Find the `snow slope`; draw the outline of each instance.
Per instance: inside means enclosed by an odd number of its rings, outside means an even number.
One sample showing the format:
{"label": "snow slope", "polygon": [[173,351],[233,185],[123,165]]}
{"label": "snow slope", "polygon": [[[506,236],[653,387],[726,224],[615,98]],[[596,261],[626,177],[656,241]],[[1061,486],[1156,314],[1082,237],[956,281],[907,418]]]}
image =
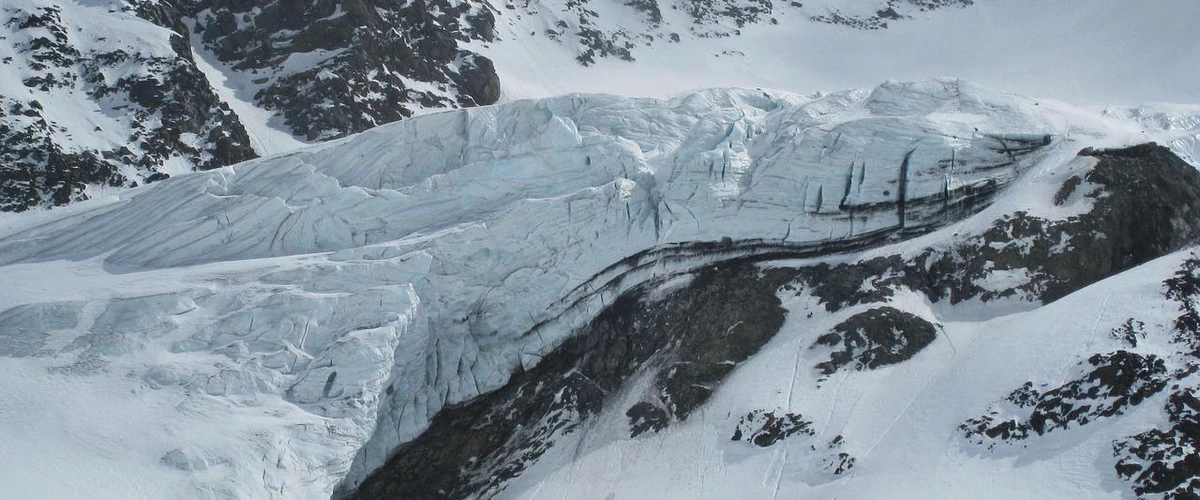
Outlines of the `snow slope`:
{"label": "snow slope", "polygon": [[[738,368],[700,412],[660,433],[628,439],[626,417],[619,411],[606,412],[587,428],[556,443],[560,454],[545,458],[496,497],[519,499],[648,498],[709,499],[736,498],[1131,498],[1132,491],[1113,474],[1113,441],[1161,425],[1167,390],[1121,416],[1036,437],[1014,445],[1002,442],[990,450],[962,439],[958,426],[1025,382],[1054,387],[1085,372],[1080,365],[1092,354],[1131,348],[1109,334],[1130,317],[1146,322],[1148,335],[1134,352],[1157,354],[1180,364],[1185,359],[1171,343],[1170,325],[1178,304],[1164,300],[1162,282],[1173,275],[1190,252],[1180,252],[1101,282],[1042,308],[995,317],[952,317],[918,293],[898,297],[890,303],[941,325],[934,343],[906,362],[869,371],[845,371],[826,376],[812,368],[824,353],[809,348],[815,338],[843,320],[877,305],[863,305],[830,314],[808,293],[785,299],[789,319],[780,333],[748,363]],[[760,409],[801,416],[812,423],[813,435],[797,434],[767,447],[730,439],[743,416]],[[833,473],[846,463],[838,454],[854,457],[847,472]]]}
{"label": "snow slope", "polygon": [[[1018,183],[975,219],[925,238],[979,226],[1016,207],[1039,207],[1080,147],[1138,143],[1149,135],[1126,119],[998,92],[957,80],[925,80],[809,97],[756,90],[709,90],[666,101],[579,94],[429,115],[284,155],[170,179],[36,220],[11,219],[0,235],[0,310],[0,374],[10,382],[0,403],[0,438],[18,452],[0,456],[0,481],[20,498],[327,498],[345,477],[358,478],[383,462],[392,448],[417,436],[440,409],[502,386],[514,370],[530,367],[619,293],[656,275],[703,265],[716,258],[834,243],[899,228],[935,227],[953,221],[938,202],[975,190]],[[721,496],[688,475],[648,486],[649,478],[725,470],[737,488],[811,487],[815,496],[833,491],[755,475],[796,466],[769,454],[745,455],[716,441],[711,428],[743,405],[769,403],[835,418],[856,437],[847,446],[881,464],[902,463],[917,437],[931,455],[912,460],[910,469],[864,471],[851,491],[868,494],[908,472],[934,471],[942,454],[972,470],[940,490],[992,480],[1016,482],[1016,475],[993,475],[988,460],[938,444],[950,438],[938,410],[959,396],[945,385],[956,379],[988,381],[972,400],[997,400],[1019,375],[996,376],[997,361],[975,362],[994,342],[983,332],[1038,323],[1094,299],[1088,294],[1046,310],[986,322],[986,316],[945,321],[946,335],[913,366],[871,374],[841,394],[842,374],[811,394],[800,374],[787,393],[764,381],[796,354],[792,328],[735,378],[702,418],[649,442],[590,440],[575,464],[654,461],[656,446],[677,450],[698,436],[714,451],[642,468],[637,475],[590,477],[588,485],[616,493],[668,486],[681,495],[693,488]],[[1012,364],[1044,377],[1058,372],[1078,329],[1065,329],[1042,350],[1025,351],[1011,343]],[[564,496],[577,477],[571,468],[526,475],[507,492]],[[1165,268],[1152,267],[1096,288],[1106,295],[1151,286]],[[673,253],[685,243],[723,244],[730,237],[727,255]],[[1064,495],[1069,485],[1048,480],[1024,486]],[[864,411],[841,407],[862,394]],[[1091,447],[1061,458],[1084,461]],[[787,306],[801,312],[807,303],[798,298]],[[619,261],[649,249],[633,265]]]}

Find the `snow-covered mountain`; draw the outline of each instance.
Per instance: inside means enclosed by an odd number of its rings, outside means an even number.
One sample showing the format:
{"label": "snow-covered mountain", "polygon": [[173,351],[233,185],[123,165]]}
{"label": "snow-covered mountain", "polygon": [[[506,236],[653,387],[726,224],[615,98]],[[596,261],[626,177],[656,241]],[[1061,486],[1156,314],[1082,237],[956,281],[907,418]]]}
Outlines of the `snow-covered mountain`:
{"label": "snow-covered mountain", "polygon": [[1200,486],[1195,460],[1197,415],[1196,258],[1189,249],[1200,242],[1200,174],[1195,169],[1196,107],[1176,106],[1097,110],[999,92],[958,80],[937,79],[814,95],[748,89],[699,91],[668,100],[578,94],[425,115],[297,151],[170,179],[55,210],[6,218],[0,232],[0,342],[0,442],[0,485],[14,498],[529,498],[1122,497],[1187,496]]}
{"label": "snow-covered mountain", "polygon": [[231,164],[256,156],[236,114],[219,98],[198,69],[173,9],[165,4],[134,6],[103,2],[79,4],[31,0],[12,0],[0,5],[0,201],[0,211],[22,211],[34,207],[59,205],[86,198],[108,187],[129,187],[197,169],[208,169]]}
{"label": "snow-covered mountain", "polygon": [[1200,102],[1196,81],[1200,51],[1189,20],[1200,16],[1200,4],[1191,0],[1110,0],[1047,2],[1032,0],[822,0],[777,2],[758,0],[548,0],[536,2],[433,0],[406,2],[383,0],[330,1],[100,0],[95,1],[15,0],[4,3],[0,40],[0,211],[18,211],[60,205],[197,169],[204,170],[295,149],[309,142],[335,139],[425,112],[576,92],[668,97],[699,88],[737,86],[772,88],[799,93],[875,85],[882,80],[959,76],[1000,88],[1092,106],[1154,101]]}

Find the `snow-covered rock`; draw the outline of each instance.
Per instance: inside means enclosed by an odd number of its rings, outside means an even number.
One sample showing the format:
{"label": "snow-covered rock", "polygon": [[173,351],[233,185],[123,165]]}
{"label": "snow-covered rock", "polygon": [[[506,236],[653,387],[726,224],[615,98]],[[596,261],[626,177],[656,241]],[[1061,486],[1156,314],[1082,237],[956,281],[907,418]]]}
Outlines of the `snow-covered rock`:
{"label": "snow-covered rock", "polygon": [[177,33],[178,14],[169,6],[86,3],[80,4],[38,0],[13,0],[0,7],[0,178],[0,211],[17,211],[67,204],[113,188],[134,186],[184,172],[216,168],[255,157],[255,153],[237,115],[220,100],[194,62],[185,36]]}

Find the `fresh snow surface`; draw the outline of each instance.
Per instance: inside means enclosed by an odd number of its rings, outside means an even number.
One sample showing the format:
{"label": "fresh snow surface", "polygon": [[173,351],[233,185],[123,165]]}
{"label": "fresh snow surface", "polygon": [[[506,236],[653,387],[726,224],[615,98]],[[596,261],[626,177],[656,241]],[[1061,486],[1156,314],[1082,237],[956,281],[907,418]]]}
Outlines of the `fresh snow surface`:
{"label": "fresh snow surface", "polygon": [[[998,92],[955,80],[926,80],[810,97],[757,90],[708,90],[665,101],[580,94],[423,116],[296,152],[171,179],[33,218],[0,219],[0,358],[0,375],[7,385],[0,402],[0,483],[13,498],[255,498],[325,499],[344,476],[358,477],[381,463],[389,449],[419,434],[438,410],[500,386],[519,365],[530,366],[623,289],[588,295],[606,267],[636,252],[675,242],[758,238],[782,244],[836,240],[896,225],[895,213],[850,217],[838,205],[894,200],[899,167],[909,155],[911,198],[953,186],[993,181],[1013,184],[992,209],[920,240],[927,242],[988,223],[999,210],[1050,210],[1047,193],[1083,146],[1118,146],[1160,137],[1129,119]],[[905,490],[949,498],[964,491],[1024,492],[1034,496],[1114,496],[1122,486],[1038,471],[1034,481],[956,447],[952,422],[1035,374],[1061,374],[1070,353],[1091,348],[1082,324],[1103,330],[1124,317],[1093,305],[1100,296],[1115,307],[1152,310],[1152,289],[1169,270],[1172,257],[1093,287],[1049,308],[1002,317],[957,315],[941,340],[910,364],[867,374],[837,375],[818,390],[795,367],[799,326],[790,326],[719,391],[704,416],[650,440],[615,440],[603,425],[569,470],[532,470],[505,493],[550,498],[612,491],[611,499],[648,491],[684,498],[779,490],[809,496],[891,496]],[[734,449],[713,429],[747,406],[769,404],[801,410],[846,431],[863,465],[845,484],[807,484],[785,456]],[[1076,472],[1092,466],[1103,436],[1071,436],[1069,451],[1034,450],[1032,456]],[[985,168],[1008,159],[996,149],[996,134],[1053,137],[1050,145],[1005,168]],[[706,262],[695,259],[633,269],[623,286]],[[608,464],[622,475],[580,475],[590,464]],[[959,477],[937,476],[943,463],[963,464]],[[1014,331],[1037,349],[987,334]],[[787,304],[795,314],[813,305],[797,298]],[[931,307],[912,303],[908,309],[943,314]],[[777,375],[796,372],[794,384]]]}

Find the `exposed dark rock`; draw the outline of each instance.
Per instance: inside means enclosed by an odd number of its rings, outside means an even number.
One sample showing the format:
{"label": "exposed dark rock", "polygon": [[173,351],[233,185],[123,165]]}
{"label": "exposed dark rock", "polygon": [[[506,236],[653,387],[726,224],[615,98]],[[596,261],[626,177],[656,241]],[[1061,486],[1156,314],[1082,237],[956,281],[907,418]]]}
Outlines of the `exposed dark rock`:
{"label": "exposed dark rock", "polygon": [[1180,313],[1174,321],[1174,341],[1187,347],[1190,351],[1192,356],[1200,358],[1200,259],[1194,255],[1187,259],[1173,277],[1164,282],[1166,298],[1177,303]]}
{"label": "exposed dark rock", "polygon": [[831,473],[835,475],[840,475],[848,471],[853,468],[856,462],[856,458],[845,452],[841,452],[836,455],[836,460],[831,461],[826,468],[831,470]]}
{"label": "exposed dark rock", "polygon": [[1028,382],[1005,398],[1006,402],[1017,407],[1022,416],[1003,418],[1012,412],[999,409],[1003,405],[994,405],[988,414],[968,420],[959,427],[968,439],[980,443],[989,442],[989,448],[1000,442],[1025,440],[1033,434],[1040,435],[1060,429],[1086,425],[1095,420],[1122,414],[1130,407],[1137,406],[1166,387],[1169,377],[1165,363],[1160,357],[1121,350],[1112,353],[1092,355],[1086,362],[1093,367],[1084,376],[1044,392],[1034,387],[1033,382]]}
{"label": "exposed dark rock", "polygon": [[55,126],[41,115],[41,111],[13,99],[0,97],[0,210],[20,212],[33,207],[61,205],[87,198],[83,191],[88,184],[124,185],[129,181],[117,170],[119,163],[105,159],[98,151],[68,151],[55,141]]}
{"label": "exposed dark rock", "polygon": [[[1200,241],[1200,173],[1165,148],[1151,144],[1122,149],[1089,152],[1100,161],[1083,179],[1100,187],[1089,195],[1094,206],[1088,213],[1063,220],[1050,220],[1018,212],[997,220],[984,234],[965,238],[949,248],[931,248],[908,260],[893,256],[833,266],[822,264],[802,270],[813,292],[831,312],[856,304],[879,302],[891,297],[900,286],[925,293],[933,301],[949,300],[952,304],[975,298],[986,301],[1019,295],[1048,303],[1099,280]],[[1026,280],[1000,289],[981,285],[992,273],[1010,272],[1025,276]]]}
{"label": "exposed dark rock", "polygon": [[760,271],[750,264],[713,266],[697,272],[690,284],[659,301],[650,300],[644,287],[622,295],[586,327],[530,369],[516,375],[503,388],[459,406],[444,409],[418,438],[402,446],[387,463],[348,496],[361,499],[429,499],[481,497],[498,490],[559,440],[604,408],[633,376],[651,377],[651,389],[625,413],[631,418],[632,435],[664,428],[673,420],[683,420],[708,399],[714,389],[734,367],[755,353],[783,324],[784,312],[774,291],[793,276],[788,270]]}
{"label": "exposed dark rock", "polygon": [[1122,149],[1101,150],[1091,153],[1100,161],[1086,179],[1103,187],[1107,196],[1098,200],[1096,209],[1092,212],[1098,220],[1091,221],[1112,243],[1097,250],[1107,250],[1107,257],[1114,270],[1124,270],[1195,242],[1200,234],[1198,223],[1200,211],[1200,173],[1165,147],[1150,143]]}
{"label": "exposed dark rock", "polygon": [[[702,27],[725,22],[730,22],[738,28],[765,21],[773,11],[773,3],[769,0],[690,0],[686,5],[686,10],[696,26]],[[720,37],[724,32],[716,32],[693,28],[693,32],[702,36],[716,34]]]}
{"label": "exposed dark rock", "polygon": [[631,50],[634,46],[627,32],[619,31],[609,34],[590,27],[583,27],[575,33],[581,43],[586,49],[575,58],[578,62],[586,66],[596,63],[596,59],[615,55],[626,61],[634,61]]}
{"label": "exposed dark rock", "polygon": [[1196,499],[1200,488],[1200,431],[1200,401],[1194,388],[1171,394],[1165,408],[1170,425],[1164,430],[1154,429],[1116,441],[1113,445],[1114,455],[1118,460],[1115,467],[1118,474],[1133,485],[1134,491],[1139,495],[1161,494],[1168,499]]}
{"label": "exposed dark rock", "polygon": [[[445,0],[355,0],[350,2],[277,0],[236,1],[193,0],[188,7],[205,46],[236,71],[259,76],[264,86],[253,98],[266,108],[280,111],[292,132],[314,140],[337,138],[407,117],[420,108],[451,108],[495,103],[500,94],[499,79],[488,58],[461,48],[460,43],[472,40],[489,41],[495,38],[495,18],[486,4]],[[284,64],[292,56],[308,59],[308,63],[296,69]],[[412,81],[424,83],[421,89],[413,88]]]}
{"label": "exposed dark rock", "polygon": [[767,447],[794,434],[801,433],[813,436],[817,433],[812,428],[812,422],[804,419],[802,415],[786,412],[776,416],[776,412],[760,409],[752,411],[740,419],[731,438],[734,441],[748,441],[759,447]]}
{"label": "exposed dark rock", "polygon": [[626,415],[629,419],[630,425],[630,433],[631,437],[636,437],[641,434],[648,431],[658,432],[666,428],[669,424],[670,420],[670,416],[665,409],[643,401],[635,404],[627,410]]}
{"label": "exposed dark rock", "polygon": [[501,92],[500,80],[495,71],[493,63],[490,59],[463,51],[459,55],[459,70],[456,81],[465,94],[467,99],[460,98],[460,104],[464,106],[470,106],[478,104],[490,104],[495,102],[500,98]]}
{"label": "exposed dark rock", "polygon": [[834,348],[828,360],[817,364],[816,368],[826,375],[832,374],[842,367],[850,365],[857,370],[873,369],[907,360],[935,340],[937,327],[925,319],[891,307],[879,307],[855,315],[835,326],[832,331],[819,337],[811,347],[828,346]]}
{"label": "exposed dark rock", "polygon": [[[1174,382],[1164,410],[1167,417],[1167,426],[1152,429],[1114,441],[1113,450],[1116,473],[1131,484],[1138,496],[1160,495],[1169,499],[1189,499],[1200,498],[1200,453],[1200,401],[1197,374],[1200,374],[1200,342],[1197,335],[1200,321],[1196,305],[1200,295],[1200,259],[1193,256],[1186,260],[1175,274],[1164,282],[1166,298],[1178,304],[1180,312],[1174,323],[1172,342],[1182,348],[1183,365],[1173,373]],[[1124,333],[1133,326],[1135,339],[1141,327],[1140,323],[1132,319],[1119,329]]]}
{"label": "exposed dark rock", "polygon": [[1053,200],[1055,205],[1059,206],[1063,205],[1066,201],[1074,192],[1083,181],[1082,177],[1077,175],[1072,177],[1065,181],[1064,183],[1056,193]]}
{"label": "exposed dark rock", "polygon": [[844,439],[842,435],[838,435],[826,446],[827,450],[836,453],[828,456],[825,460],[822,469],[834,475],[840,475],[848,471],[853,468],[856,462],[856,458],[846,452],[838,452],[845,443]]}
{"label": "exposed dark rock", "polygon": [[[680,42],[683,30],[698,38],[723,38],[741,35],[742,29],[757,24],[779,24],[781,10],[804,8],[801,2],[776,3],[769,0],[689,0],[663,4],[655,0],[622,0],[622,4],[641,15],[642,23],[621,23],[620,28],[608,28],[612,23],[603,23],[592,4],[593,0],[570,0],[556,10],[553,6],[528,1],[505,3],[505,7],[518,16],[541,17],[551,14],[559,20],[555,27],[543,31],[544,35],[557,42],[578,46],[577,62],[588,66],[605,57],[615,57],[629,61],[634,61],[636,46],[664,42]],[[861,30],[887,29],[889,23],[912,18],[915,13],[950,7],[965,7],[973,4],[973,0],[889,0],[885,7],[868,14],[847,13],[835,10],[808,16],[811,22],[838,24]],[[685,13],[688,19],[683,25],[664,25],[663,9],[669,8]]]}
{"label": "exposed dark rock", "polygon": [[657,1],[655,0],[628,0],[625,4],[645,13],[647,15],[647,19],[652,26],[656,26],[662,23],[663,20],[661,10]]}

